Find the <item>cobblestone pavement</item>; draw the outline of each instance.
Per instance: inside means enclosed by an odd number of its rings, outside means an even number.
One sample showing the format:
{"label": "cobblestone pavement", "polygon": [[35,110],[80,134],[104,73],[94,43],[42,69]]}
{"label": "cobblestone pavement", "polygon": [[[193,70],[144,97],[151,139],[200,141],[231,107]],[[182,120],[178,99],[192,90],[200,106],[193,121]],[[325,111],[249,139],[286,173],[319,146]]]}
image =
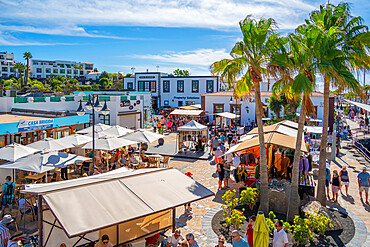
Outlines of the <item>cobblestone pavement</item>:
{"label": "cobblestone pavement", "polygon": [[[225,192],[225,190],[218,191],[218,179],[211,176],[216,170],[215,166],[210,165],[210,161],[189,159],[174,158],[170,160],[169,166],[178,169],[184,173],[191,172],[194,179],[215,193],[215,197],[210,197],[192,204],[192,215],[184,214],[184,208],[180,207],[176,209],[177,215],[177,225],[182,231],[183,237],[189,232],[194,234],[198,243],[202,247],[215,246],[217,239],[215,235],[211,238],[213,231],[209,228],[209,224],[202,226],[202,219],[208,222],[212,220],[207,212],[216,212],[222,204],[222,196]],[[362,219],[366,226],[364,234],[368,236],[365,246],[370,246],[370,239],[369,235],[370,223],[370,207],[360,202],[357,183],[357,175],[362,166],[353,154],[356,156],[355,152],[342,149],[343,157],[337,158],[336,163],[332,162],[331,170],[337,169],[339,171],[342,165],[347,163],[351,181],[349,192],[349,197],[340,196],[339,203],[330,202],[327,204],[351,211]],[[165,143],[175,143],[176,134],[166,134]],[[237,189],[239,186],[232,180],[229,186],[232,189]]]}

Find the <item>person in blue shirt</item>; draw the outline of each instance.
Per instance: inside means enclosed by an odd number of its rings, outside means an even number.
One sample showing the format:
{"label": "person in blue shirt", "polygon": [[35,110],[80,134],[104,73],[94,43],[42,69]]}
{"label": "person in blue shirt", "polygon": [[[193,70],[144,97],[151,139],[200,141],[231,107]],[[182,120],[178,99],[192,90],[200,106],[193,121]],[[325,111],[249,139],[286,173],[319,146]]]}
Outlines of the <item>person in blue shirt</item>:
{"label": "person in blue shirt", "polygon": [[249,245],[247,241],[243,238],[242,238],[237,230],[233,230],[235,231],[232,231],[232,246],[235,247],[249,247]]}
{"label": "person in blue shirt", "polygon": [[10,211],[11,213],[12,202],[14,194],[15,184],[10,180],[12,180],[11,176],[7,176],[6,179],[6,183],[3,185],[2,190],[2,217],[4,217],[6,207],[10,207]]}
{"label": "person in blue shirt", "polygon": [[370,180],[370,174],[366,171],[367,169],[364,165],[363,170],[363,172],[359,173],[357,177],[358,177],[359,191],[360,196],[362,204],[363,202],[362,192],[365,192],[366,200],[366,204],[369,204],[368,200],[368,196]]}
{"label": "person in blue shirt", "polygon": [[192,233],[188,233],[187,235],[186,233],[186,241],[188,242],[188,246],[191,247],[199,247],[199,246],[196,241],[195,242],[194,235]]}

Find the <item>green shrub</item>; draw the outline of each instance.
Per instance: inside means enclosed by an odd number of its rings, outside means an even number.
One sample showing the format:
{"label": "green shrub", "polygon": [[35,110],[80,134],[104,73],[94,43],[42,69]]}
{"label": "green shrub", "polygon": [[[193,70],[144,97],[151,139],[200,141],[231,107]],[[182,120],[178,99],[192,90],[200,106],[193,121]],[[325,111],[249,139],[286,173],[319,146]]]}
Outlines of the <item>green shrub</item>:
{"label": "green shrub", "polygon": [[246,187],[246,189],[242,191],[240,195],[240,199],[239,203],[241,204],[245,204],[252,210],[254,207],[255,206],[257,197],[259,193],[259,190],[256,188]]}
{"label": "green shrub", "polygon": [[295,216],[294,220],[293,233],[293,238],[295,242],[296,243],[300,245],[305,245],[309,243],[313,238],[312,233],[309,226],[309,220],[307,219],[303,219],[298,216]]}
{"label": "green shrub", "polygon": [[233,226],[234,231],[235,230],[239,230],[240,229],[240,225],[244,223],[242,222],[247,219],[246,218],[241,211],[234,209],[231,213],[229,217],[225,217],[225,225],[228,226]]}
{"label": "green shrub", "polygon": [[333,226],[330,219],[326,217],[321,213],[320,213],[317,211],[315,211],[316,215],[312,214],[310,214],[306,212],[306,217],[308,218],[309,222],[308,224],[311,231],[315,232],[320,235],[324,235],[325,231],[329,228],[327,227],[333,227]]}

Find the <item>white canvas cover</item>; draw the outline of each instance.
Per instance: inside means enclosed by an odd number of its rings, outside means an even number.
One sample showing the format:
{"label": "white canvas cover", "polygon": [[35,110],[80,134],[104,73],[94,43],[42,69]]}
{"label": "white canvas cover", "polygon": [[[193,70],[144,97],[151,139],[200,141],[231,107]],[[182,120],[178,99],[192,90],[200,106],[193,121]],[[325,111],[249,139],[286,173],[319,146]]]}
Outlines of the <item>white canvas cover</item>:
{"label": "white canvas cover", "polygon": [[178,127],[178,130],[181,131],[202,131],[207,130],[207,126],[201,124],[194,120],[191,120],[191,121],[184,125],[185,126]]}
{"label": "white canvas cover", "polygon": [[151,143],[161,138],[164,138],[164,135],[158,134],[148,130],[140,129],[138,130],[127,134],[121,137],[119,138],[121,138],[138,142],[149,143]]}
{"label": "white canvas cover", "polygon": [[134,132],[133,130],[126,128],[123,127],[118,125],[115,125],[108,129],[101,132],[99,133],[104,133],[106,136],[111,137],[119,137],[127,134],[130,133]]}
{"label": "white canvas cover", "polygon": [[[267,133],[274,132],[290,136],[295,137],[297,136],[297,129],[278,123],[276,124],[271,125],[267,126],[264,126],[263,129],[264,133]],[[250,135],[253,134],[258,134],[258,127],[256,127],[246,134]]]}
{"label": "white canvas cover", "polygon": [[193,116],[198,116],[204,112],[203,110],[186,110],[176,109],[169,114],[171,115],[176,115]]}
{"label": "white canvas cover", "polygon": [[221,112],[223,113],[218,113],[215,115],[222,117],[232,119],[238,118],[240,116],[238,115],[233,113],[227,112]]}
{"label": "white canvas cover", "polygon": [[50,138],[46,138],[41,140],[27,145],[27,147],[29,147],[46,152],[57,151],[69,148],[71,147],[71,145],[67,143],[61,143],[57,141],[57,139]]}
{"label": "white canvas cover", "polygon": [[351,104],[361,108],[367,111],[368,112],[370,112],[370,105],[357,102],[345,99],[344,99],[345,101]]}
{"label": "white canvas cover", "polygon": [[[108,150],[108,151],[123,147],[124,146],[126,146],[135,144],[139,143],[136,141],[128,140],[126,139],[113,137],[109,138],[105,137],[101,137],[103,138],[95,139],[95,149],[104,150]],[[84,149],[92,149],[93,147],[93,143],[92,141],[87,143],[81,148]]]}
{"label": "white canvas cover", "polygon": [[47,153],[40,152],[32,154],[27,156],[20,158],[14,162],[10,162],[0,166],[1,168],[12,169],[16,169],[33,172],[40,173],[46,172],[57,168],[80,162],[91,159],[87,157],[79,156],[62,152],[51,152]]}
{"label": "white canvas cover", "polygon": [[305,127],[304,126],[305,132],[309,133],[322,134],[323,127],[322,129],[322,127],[314,126],[306,126]]}
{"label": "white canvas cover", "polygon": [[137,218],[163,211],[172,208],[213,195],[213,192],[182,173],[175,169],[142,169],[138,170],[105,175],[100,177],[92,176],[88,179],[81,181],[77,179],[54,185],[53,184],[27,190],[22,192],[42,195],[50,209],[56,217],[68,236],[72,237],[122,223]]}
{"label": "white canvas cover", "polygon": [[[94,127],[95,131],[99,132],[102,131],[109,129],[111,126],[100,123],[94,125],[96,126]],[[92,133],[92,126],[89,127],[84,129],[83,129],[79,131],[76,132],[82,134]]]}
{"label": "white canvas cover", "polygon": [[68,146],[69,144],[69,148],[72,148],[83,145],[91,141],[92,141],[92,137],[85,135],[77,134],[73,134],[56,140],[64,146]]}
{"label": "white canvas cover", "polygon": [[12,162],[16,161],[18,159],[33,153],[39,152],[39,150],[29,147],[16,143],[14,143],[1,148],[0,149],[0,159],[5,160]]}

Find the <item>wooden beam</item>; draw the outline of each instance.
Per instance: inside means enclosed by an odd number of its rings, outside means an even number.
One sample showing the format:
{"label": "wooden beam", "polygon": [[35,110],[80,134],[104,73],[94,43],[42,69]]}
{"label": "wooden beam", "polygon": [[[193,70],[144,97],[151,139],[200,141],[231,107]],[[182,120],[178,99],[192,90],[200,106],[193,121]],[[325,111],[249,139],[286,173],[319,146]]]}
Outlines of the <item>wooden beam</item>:
{"label": "wooden beam", "polygon": [[174,233],[176,228],[176,208],[172,208],[172,233]]}

